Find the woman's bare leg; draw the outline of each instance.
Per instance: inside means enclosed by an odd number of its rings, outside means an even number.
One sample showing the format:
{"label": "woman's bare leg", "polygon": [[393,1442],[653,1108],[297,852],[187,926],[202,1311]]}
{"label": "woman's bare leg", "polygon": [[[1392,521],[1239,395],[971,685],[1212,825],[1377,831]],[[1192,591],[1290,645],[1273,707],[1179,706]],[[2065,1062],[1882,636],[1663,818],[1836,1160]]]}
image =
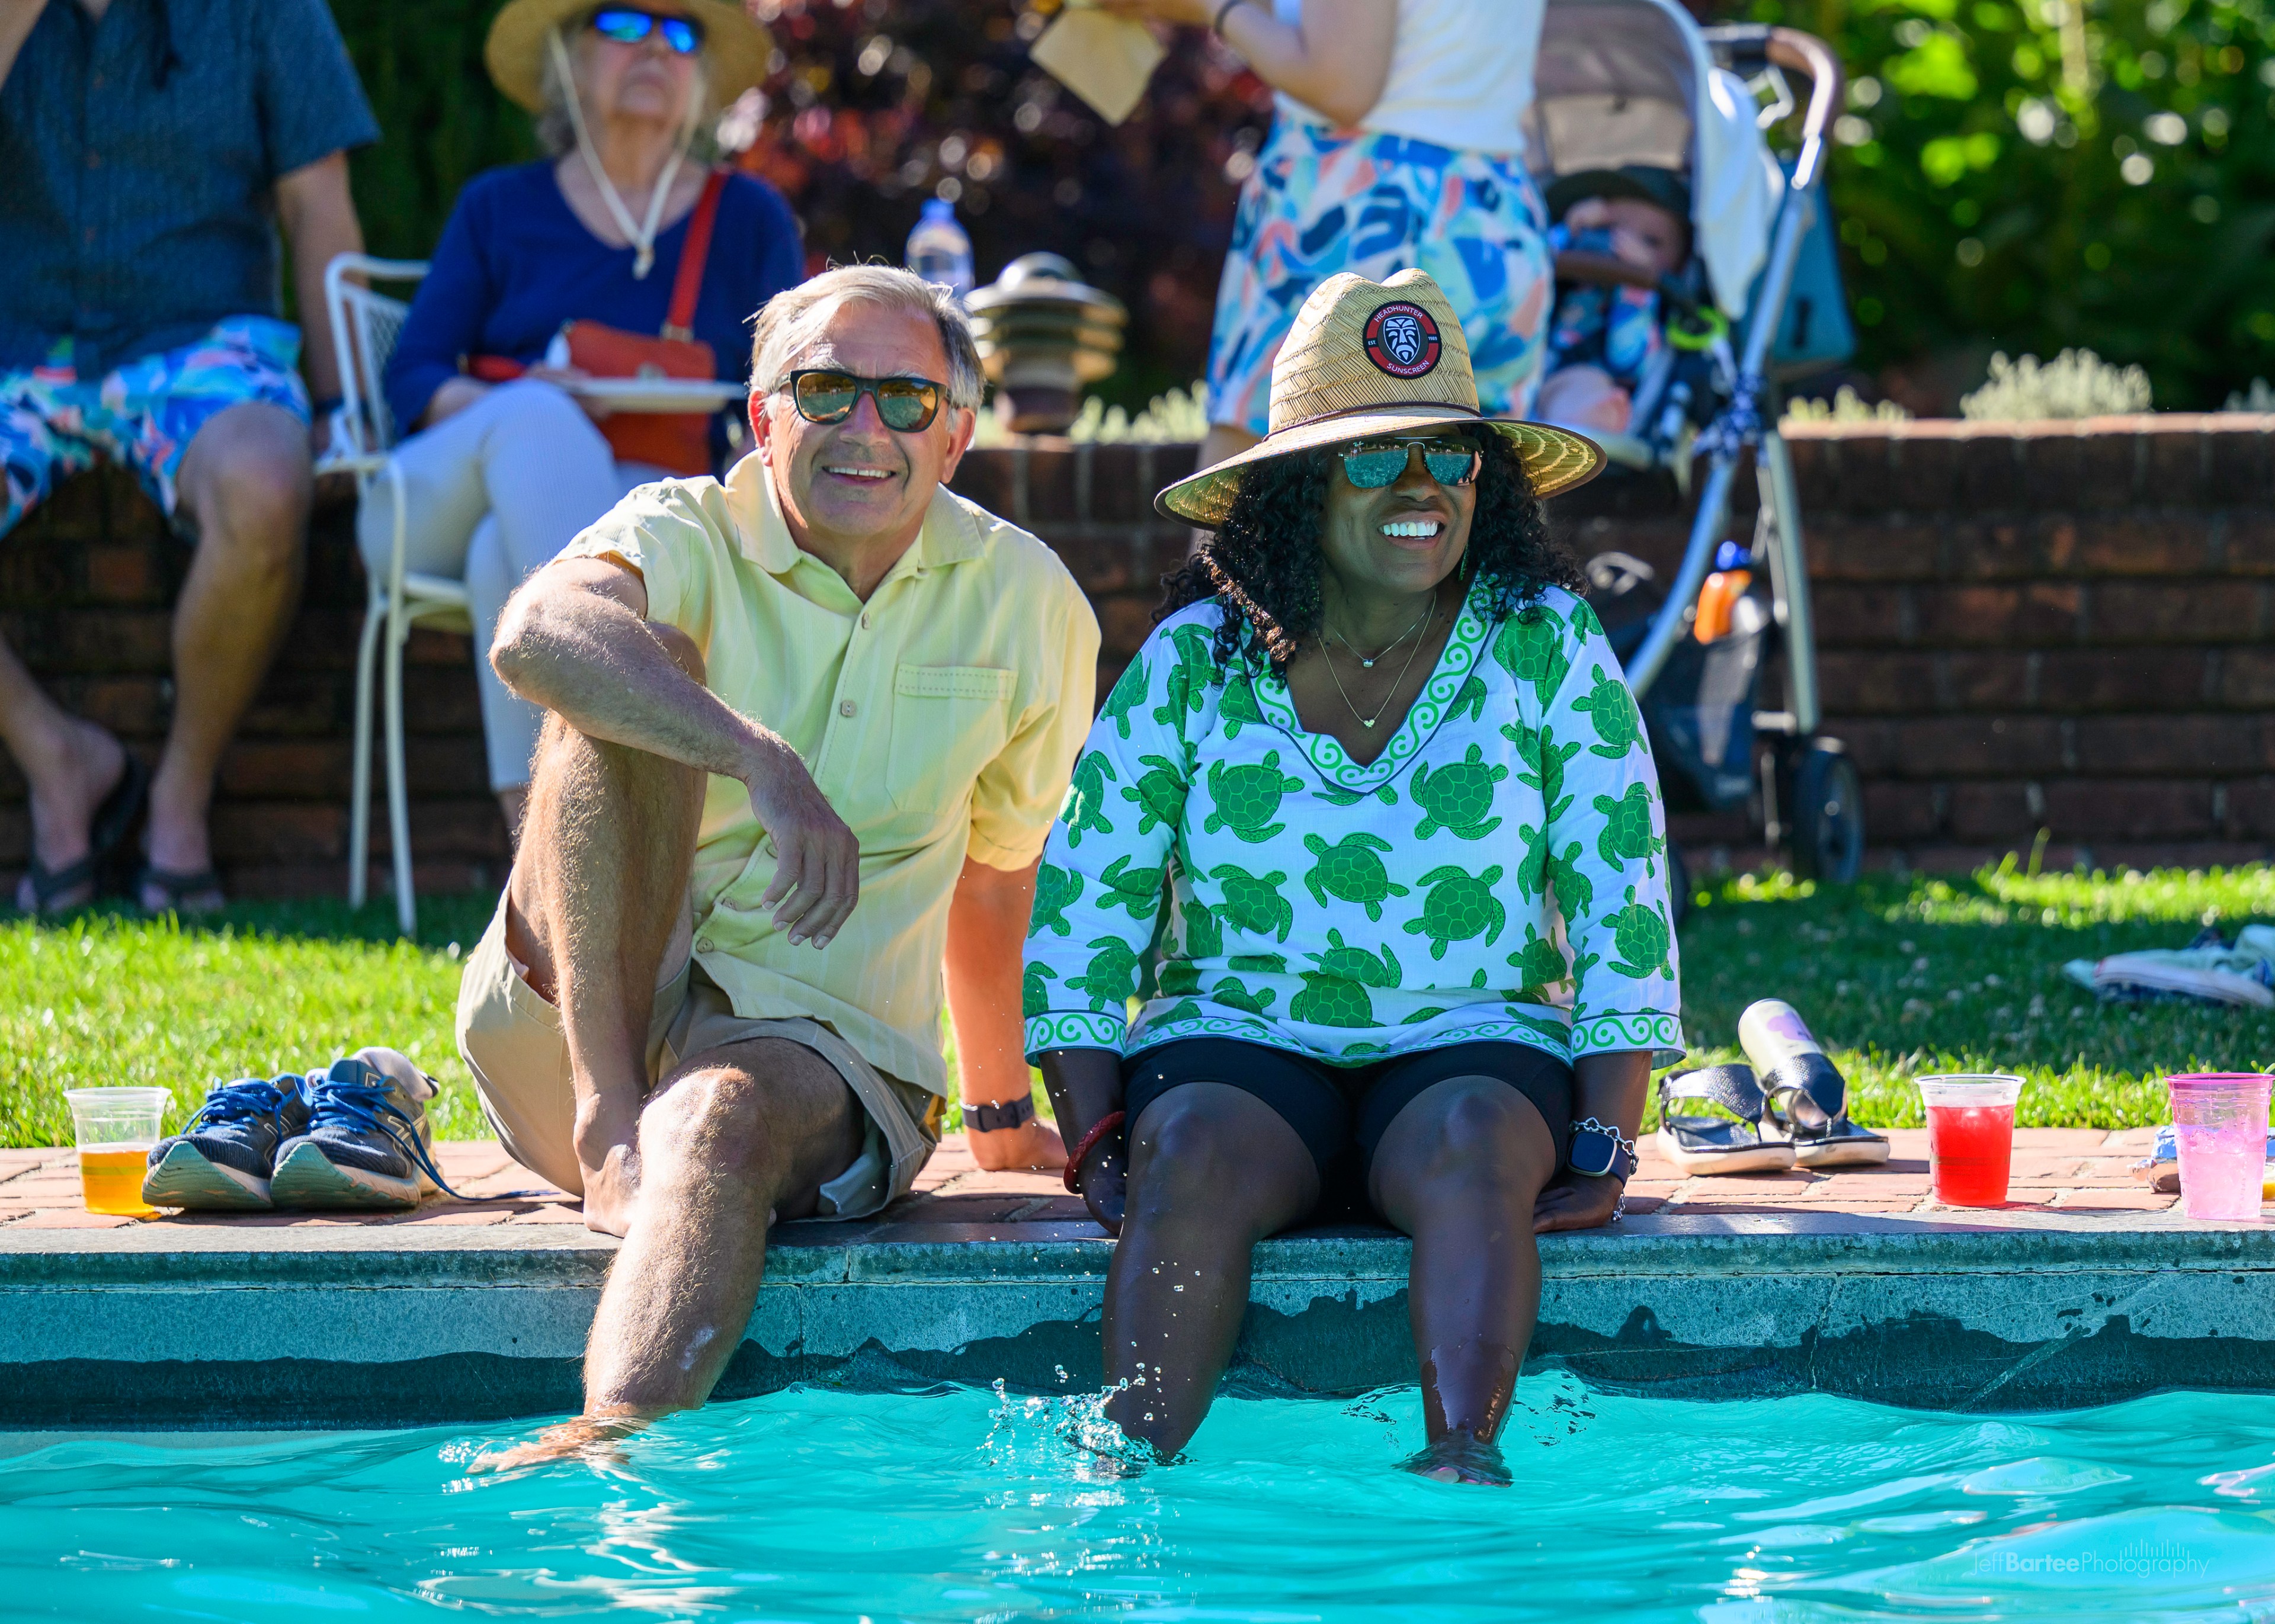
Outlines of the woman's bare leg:
{"label": "woman's bare leg", "polygon": [[1538,1312],[1541,1274],[1532,1222],[1536,1197],[1556,1170],[1554,1138],[1537,1107],[1522,1092],[1498,1079],[1474,1076],[1445,1079],[1417,1096],[1395,1117],[1377,1149],[1371,1175],[1372,1197],[1387,1220],[1415,1240],[1410,1278],[1410,1312],[1425,1401],[1427,1445],[1416,1467],[1448,1481],[1508,1482],[1497,1444]]}
{"label": "woman's bare leg", "polygon": [[1204,1419],[1234,1348],[1249,1299],[1251,1254],[1256,1242],[1301,1220],[1319,1200],[1319,1174],[1309,1150],[1286,1121],[1254,1095],[1226,1084],[1196,1082],[1174,1088],[1145,1108],[1131,1134],[1128,1207],[1107,1281],[1103,1328],[1107,1381],[1133,1384],[1107,1401],[1107,1414],[1130,1436],[1145,1440],[1165,1457],[1180,1451]]}

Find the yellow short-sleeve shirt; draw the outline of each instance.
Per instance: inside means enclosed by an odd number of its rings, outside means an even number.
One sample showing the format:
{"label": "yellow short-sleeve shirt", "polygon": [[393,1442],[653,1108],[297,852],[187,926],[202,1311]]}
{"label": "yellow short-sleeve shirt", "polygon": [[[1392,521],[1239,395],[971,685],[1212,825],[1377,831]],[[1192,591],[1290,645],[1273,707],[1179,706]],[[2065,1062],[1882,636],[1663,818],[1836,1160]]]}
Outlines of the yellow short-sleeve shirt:
{"label": "yellow short-sleeve shirt", "polygon": [[948,910],[964,858],[1013,871],[1039,856],[1091,720],[1100,635],[1092,610],[1062,563],[1042,541],[943,488],[934,495],[919,536],[864,603],[837,573],[792,540],[764,463],[748,455],[725,480],[669,480],[637,489],[571,543],[563,555],[611,558],[643,576],[650,619],[678,627],[700,647],[710,690],[789,742],[859,842],[861,888],[857,909],[826,949],[790,946],[760,905],[776,859],[740,782],[714,775],[709,783],[691,886],[698,960],[744,1018],[815,1017],[832,1026],[879,1069],[941,1093],[947,1082],[938,1039]]}

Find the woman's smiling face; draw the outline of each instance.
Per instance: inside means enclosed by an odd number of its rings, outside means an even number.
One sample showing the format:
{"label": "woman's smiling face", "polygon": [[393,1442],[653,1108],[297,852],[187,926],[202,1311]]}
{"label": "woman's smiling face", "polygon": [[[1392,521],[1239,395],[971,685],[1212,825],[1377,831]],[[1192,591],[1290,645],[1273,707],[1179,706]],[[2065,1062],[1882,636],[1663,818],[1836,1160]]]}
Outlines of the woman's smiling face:
{"label": "woman's smiling face", "polygon": [[[1456,569],[1467,547],[1476,507],[1476,484],[1443,485],[1426,470],[1423,458],[1410,451],[1400,477],[1381,488],[1367,489],[1351,483],[1339,449],[1329,453],[1330,472],[1319,542],[1326,564],[1345,593],[1406,596],[1432,588]],[[1441,429],[1388,437],[1373,444],[1468,439]]]}

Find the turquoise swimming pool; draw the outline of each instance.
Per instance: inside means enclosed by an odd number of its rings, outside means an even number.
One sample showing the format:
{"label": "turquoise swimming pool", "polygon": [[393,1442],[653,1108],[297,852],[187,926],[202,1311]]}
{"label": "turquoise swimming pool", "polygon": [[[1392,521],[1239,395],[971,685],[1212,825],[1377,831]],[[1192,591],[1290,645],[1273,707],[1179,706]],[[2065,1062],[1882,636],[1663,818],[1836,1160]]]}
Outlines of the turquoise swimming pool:
{"label": "turquoise swimming pool", "polygon": [[1251,1620],[1686,1619],[1734,1624],[1818,1619],[2275,1620],[2275,1398],[2172,1394],[2097,1410],[2007,1417],[1920,1414],[1817,1395],[1719,1405],[1607,1396],[1559,1375],[1527,1379],[1508,1441],[1517,1486],[1500,1492],[1425,1484],[1394,1469],[1420,1438],[1417,1393],[1390,1389],[1352,1402],[1225,1399],[1182,1464],[1130,1474],[1068,1439],[1073,1403],[956,1388],[903,1394],[801,1389],[684,1416],[623,1446],[613,1462],[470,1477],[473,1456],[535,1429],[54,1439],[0,1433],[0,1617],[85,1620],[542,1619],[597,1616],[776,1620]]}

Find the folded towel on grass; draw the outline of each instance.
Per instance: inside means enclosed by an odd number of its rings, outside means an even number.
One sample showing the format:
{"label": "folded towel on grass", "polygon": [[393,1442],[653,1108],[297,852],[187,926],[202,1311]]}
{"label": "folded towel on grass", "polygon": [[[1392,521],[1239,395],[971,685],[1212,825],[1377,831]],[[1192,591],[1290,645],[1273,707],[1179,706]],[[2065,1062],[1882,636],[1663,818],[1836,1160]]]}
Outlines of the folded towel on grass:
{"label": "folded towel on grass", "polygon": [[2256,925],[2244,927],[2231,946],[2209,929],[2185,950],[2148,950],[2112,956],[2098,960],[2074,959],[2062,967],[2068,978],[2106,1000],[2137,1000],[2172,997],[2263,1008],[2275,1007],[2275,925]]}

